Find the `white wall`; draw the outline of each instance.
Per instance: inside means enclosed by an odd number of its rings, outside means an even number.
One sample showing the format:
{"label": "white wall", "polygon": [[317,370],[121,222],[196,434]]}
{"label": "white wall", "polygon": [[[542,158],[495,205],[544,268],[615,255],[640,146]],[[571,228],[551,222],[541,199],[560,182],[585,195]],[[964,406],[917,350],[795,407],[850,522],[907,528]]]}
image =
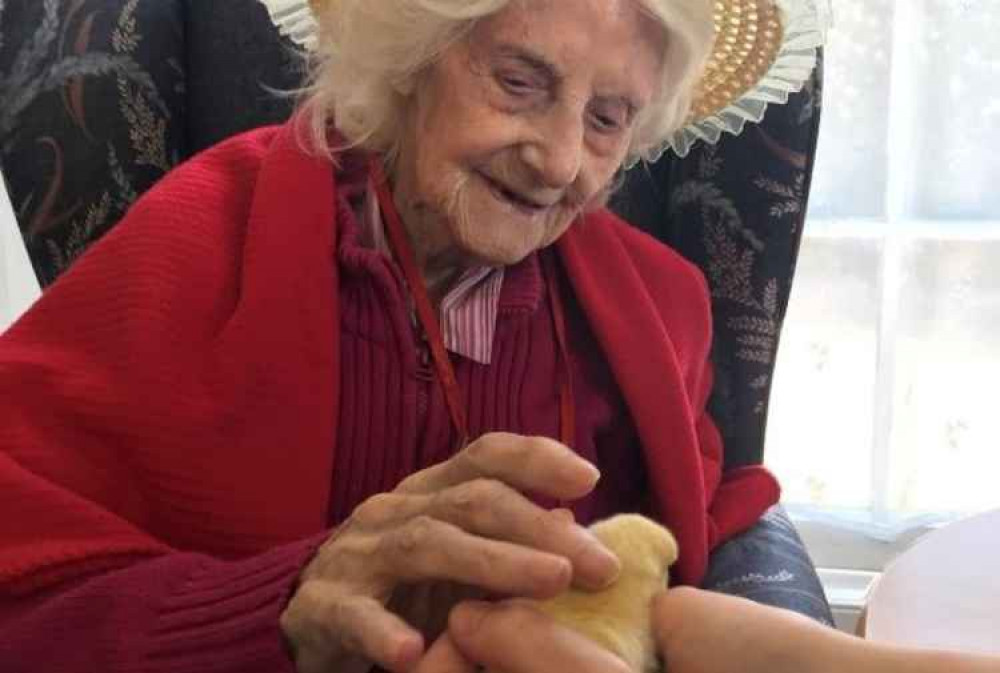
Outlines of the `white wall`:
{"label": "white wall", "polygon": [[2,332],[36,300],[40,294],[39,285],[31,267],[23,241],[18,229],[13,210],[5,188],[2,176],[0,176],[0,332]]}

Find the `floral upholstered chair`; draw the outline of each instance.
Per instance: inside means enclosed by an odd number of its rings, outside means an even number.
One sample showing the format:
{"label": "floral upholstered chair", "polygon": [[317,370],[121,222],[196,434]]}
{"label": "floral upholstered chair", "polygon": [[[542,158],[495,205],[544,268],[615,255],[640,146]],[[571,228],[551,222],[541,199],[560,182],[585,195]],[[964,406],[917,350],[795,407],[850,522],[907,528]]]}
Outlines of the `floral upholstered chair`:
{"label": "floral upholstered chair", "polygon": [[[716,375],[710,410],[724,438],[727,467],[762,463],[769,396],[781,328],[789,298],[805,217],[819,126],[822,92],[822,66],[803,90],[783,106],[772,107],[760,125],[750,126],[739,137],[725,136],[718,145],[698,144],[683,160],[669,154],[652,166],[632,169],[623,188],[613,205],[626,219],[671,245],[703,270],[711,289],[715,331],[712,356]],[[784,510],[779,506],[772,509],[754,529],[719,548],[713,557],[706,583],[711,588],[790,608],[831,624],[832,615],[808,555]]]}
{"label": "floral upholstered chair", "polygon": [[[0,0],[0,162],[35,270],[44,286],[52,282],[89,246],[118,221],[132,202],[178,162],[237,132],[288,118],[293,100],[274,91],[292,91],[301,81],[301,57],[274,29],[264,8],[255,0]],[[718,376],[711,408],[726,441],[728,466],[760,463],[772,372],[803,224],[819,118],[820,72],[788,105],[772,108],[762,124],[713,146],[698,145],[684,160],[668,155],[654,165],[633,168],[613,206],[627,218],[673,246],[704,269],[713,295],[716,331],[713,353]],[[714,552],[707,586],[793,609],[829,623],[830,611],[813,567],[793,527],[780,507],[773,508],[756,527]]]}

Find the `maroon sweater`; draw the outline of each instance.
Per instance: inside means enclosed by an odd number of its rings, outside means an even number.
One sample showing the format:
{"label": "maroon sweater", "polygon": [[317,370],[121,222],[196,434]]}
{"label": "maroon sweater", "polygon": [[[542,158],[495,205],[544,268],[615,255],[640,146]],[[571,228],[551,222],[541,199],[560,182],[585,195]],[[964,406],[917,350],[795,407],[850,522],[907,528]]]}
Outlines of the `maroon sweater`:
{"label": "maroon sweater", "polygon": [[[391,489],[409,474],[449,458],[457,440],[440,385],[436,382],[430,357],[413,323],[398,266],[380,254],[359,244],[357,224],[348,219],[342,229],[337,259],[341,269],[341,403],[332,495],[330,524],[340,523],[366,497]],[[471,438],[493,431],[559,437],[558,350],[539,255],[507,269],[500,299],[492,362],[487,366],[454,354],[449,354],[462,392]],[[602,478],[592,495],[572,505],[578,520],[585,523],[623,511],[648,511],[645,476],[639,445],[627,408],[591,330],[571,293],[563,292],[568,331],[576,421],[574,450],[602,469]],[[540,253],[547,263],[559,265],[551,250]]]}

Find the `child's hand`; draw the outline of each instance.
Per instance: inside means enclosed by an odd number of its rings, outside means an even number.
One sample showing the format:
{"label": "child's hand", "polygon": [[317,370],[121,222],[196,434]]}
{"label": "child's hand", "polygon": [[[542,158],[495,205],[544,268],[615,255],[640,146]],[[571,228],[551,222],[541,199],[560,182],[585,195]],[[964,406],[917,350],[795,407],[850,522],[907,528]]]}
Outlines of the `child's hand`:
{"label": "child's hand", "polygon": [[448,632],[433,645],[413,673],[474,673],[479,665],[489,671],[502,671],[506,673],[551,673],[555,671],[571,671],[575,673],[631,673],[623,661],[589,639],[557,623],[550,617],[520,600],[497,604],[464,603],[452,611]]}
{"label": "child's hand", "polygon": [[837,649],[848,637],[796,613],[766,606],[744,599],[697,589],[683,587],[669,590],[659,595],[653,603],[653,627],[659,650],[670,673],[716,673],[724,671],[739,671],[746,673],[825,673],[837,655]]}

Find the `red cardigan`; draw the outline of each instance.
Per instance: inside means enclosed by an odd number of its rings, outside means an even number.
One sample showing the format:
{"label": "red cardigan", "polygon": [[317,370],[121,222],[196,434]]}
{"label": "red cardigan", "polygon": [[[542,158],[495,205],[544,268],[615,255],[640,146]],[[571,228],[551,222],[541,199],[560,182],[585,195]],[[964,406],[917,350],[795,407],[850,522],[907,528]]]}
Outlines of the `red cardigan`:
{"label": "red cardigan", "polygon": [[[331,163],[302,153],[291,125],[254,131],[209,150],[172,173],[140,200],[123,221],[73,267],[0,341],[0,597],[0,632],[29,639],[13,661],[27,661],[51,644],[56,595],[64,602],[100,595],[135,623],[150,619],[146,655],[168,670],[186,670],[227,659],[238,670],[271,670],[282,657],[275,617],[302,563],[325,528],[336,427],[338,349],[335,181]],[[674,531],[682,550],[674,575],[685,584],[701,581],[709,552],[720,541],[750,526],[779,497],[776,481],[761,467],[723,472],[720,436],[704,410],[711,386],[709,297],[701,273],[670,249],[603,210],[574,226],[557,244],[567,274],[626,400],[640,437],[657,516]],[[9,641],[0,645],[0,663],[15,654]],[[248,637],[269,628],[266,647]],[[225,606],[206,613],[206,601]]]}

